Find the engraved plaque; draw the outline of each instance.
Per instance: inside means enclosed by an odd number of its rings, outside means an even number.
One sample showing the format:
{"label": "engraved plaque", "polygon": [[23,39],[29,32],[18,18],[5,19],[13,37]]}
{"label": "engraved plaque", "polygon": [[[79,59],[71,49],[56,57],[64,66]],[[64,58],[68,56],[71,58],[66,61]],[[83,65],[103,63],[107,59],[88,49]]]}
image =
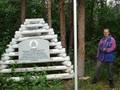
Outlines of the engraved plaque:
{"label": "engraved plaque", "polygon": [[41,39],[30,39],[23,41],[19,43],[19,60],[50,60],[49,45],[49,41]]}

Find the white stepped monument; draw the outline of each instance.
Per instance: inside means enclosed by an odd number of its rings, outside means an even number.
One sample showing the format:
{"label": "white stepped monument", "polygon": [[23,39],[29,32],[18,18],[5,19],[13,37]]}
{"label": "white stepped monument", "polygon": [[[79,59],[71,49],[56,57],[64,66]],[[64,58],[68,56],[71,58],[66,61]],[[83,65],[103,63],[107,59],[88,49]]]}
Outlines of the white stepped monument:
{"label": "white stepped monument", "polygon": [[[2,56],[0,63],[0,73],[14,73],[29,72],[36,71],[34,72],[46,71],[50,72],[55,71],[54,73],[47,73],[46,78],[49,79],[68,79],[73,78],[74,74],[73,69],[73,65],[71,64],[70,57],[66,55],[66,53],[65,48],[62,48],[61,43],[62,42],[59,42],[57,38],[58,36],[55,34],[53,29],[49,27],[47,23],[45,23],[44,19],[40,18],[36,19],[26,19],[24,23],[19,30],[15,32],[14,39],[13,37],[11,41],[7,46],[7,48]],[[18,64],[23,65],[22,67],[16,68],[15,68],[14,72],[10,67],[9,69],[9,65],[15,65],[13,64]],[[29,64],[41,64],[42,66],[35,67],[33,66],[24,67],[24,65],[25,65]],[[22,79],[21,77],[11,77],[11,79],[18,81]],[[52,63],[52,66],[51,64],[47,65],[47,63]],[[62,72],[59,72],[60,71]]]}

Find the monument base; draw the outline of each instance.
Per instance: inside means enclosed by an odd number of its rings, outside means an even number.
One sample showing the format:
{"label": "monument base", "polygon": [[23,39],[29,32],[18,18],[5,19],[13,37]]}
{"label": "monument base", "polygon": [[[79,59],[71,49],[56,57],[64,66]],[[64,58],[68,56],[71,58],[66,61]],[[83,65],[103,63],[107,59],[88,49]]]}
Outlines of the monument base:
{"label": "monument base", "polygon": [[[24,23],[19,30],[20,31],[16,31],[14,37],[11,41],[7,46],[8,47],[5,51],[5,52],[2,56],[2,57],[0,61],[0,73],[5,74],[10,73],[14,73],[33,72],[39,72],[46,71],[46,78],[50,80],[51,79],[69,79],[74,77],[73,65],[72,64],[70,60],[70,57],[66,55],[66,53],[65,48],[62,48],[61,43],[62,42],[58,42],[57,35],[54,34],[54,31],[51,27],[50,29],[47,23],[45,23],[44,19],[40,18],[36,19],[26,19]],[[18,81],[24,78],[20,77],[16,77],[12,76],[14,77],[8,78],[17,81]],[[19,66],[20,64],[20,67],[18,67],[14,68],[14,70],[10,68],[11,65],[15,65]],[[31,79],[37,79],[38,76],[31,76]],[[50,73],[53,72],[55,73]]]}

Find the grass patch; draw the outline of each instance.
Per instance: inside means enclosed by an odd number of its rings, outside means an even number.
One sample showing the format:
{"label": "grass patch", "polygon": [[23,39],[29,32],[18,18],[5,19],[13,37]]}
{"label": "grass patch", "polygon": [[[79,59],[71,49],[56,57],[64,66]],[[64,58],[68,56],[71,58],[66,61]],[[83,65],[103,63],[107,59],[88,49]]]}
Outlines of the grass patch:
{"label": "grass patch", "polygon": [[[15,82],[11,80],[11,81],[6,82],[4,78],[3,80],[3,77],[6,77],[2,75],[0,77],[0,86],[1,86],[0,90],[74,90],[74,82],[73,78],[72,80],[46,80],[46,77],[45,79],[44,74],[39,74],[40,78],[37,80],[29,80],[30,76],[37,73],[29,74],[31,73],[26,73],[24,78],[26,79],[19,82]],[[95,71],[96,63],[95,61],[91,61],[89,60],[88,62],[88,59],[85,63],[85,74],[86,76],[90,76],[90,79],[86,80],[79,80],[79,90],[112,90],[109,87],[108,77],[108,73],[107,68],[104,64],[103,67],[99,76],[98,83],[96,84],[91,84],[91,81],[93,77]],[[115,89],[113,90],[120,90],[120,75],[114,73],[114,79]],[[12,75],[6,75],[7,78],[8,77]],[[37,75],[38,77],[38,72]]]}

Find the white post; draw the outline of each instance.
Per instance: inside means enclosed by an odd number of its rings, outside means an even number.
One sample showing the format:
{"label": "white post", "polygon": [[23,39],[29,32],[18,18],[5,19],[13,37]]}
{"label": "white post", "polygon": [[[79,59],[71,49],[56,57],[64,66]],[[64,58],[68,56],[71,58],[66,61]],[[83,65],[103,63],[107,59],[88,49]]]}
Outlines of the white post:
{"label": "white post", "polygon": [[75,80],[75,90],[78,90],[78,76],[77,63],[77,55],[78,57],[77,52],[77,0],[73,0],[73,4],[74,18],[74,64],[75,76],[74,74]]}

